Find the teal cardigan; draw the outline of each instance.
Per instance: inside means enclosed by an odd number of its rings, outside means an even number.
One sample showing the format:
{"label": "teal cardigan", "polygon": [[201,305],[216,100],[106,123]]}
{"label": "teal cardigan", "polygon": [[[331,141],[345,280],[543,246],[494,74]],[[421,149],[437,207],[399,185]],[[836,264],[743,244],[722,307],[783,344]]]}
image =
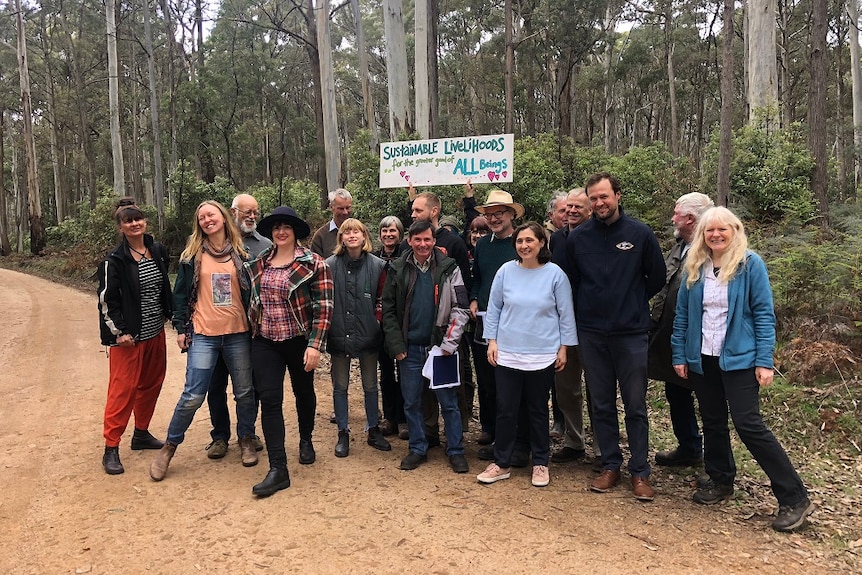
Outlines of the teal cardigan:
{"label": "teal cardigan", "polygon": [[[758,367],[773,368],[773,353],[775,345],[775,319],[772,292],[766,267],[762,259],[754,252],[748,251],[740,269],[728,285],[728,320],[724,345],[719,358],[719,366],[724,372]],[[703,375],[701,358],[703,299],[704,283],[703,276],[688,289],[686,273],[679,290],[671,340],[673,365],[687,364],[690,370]]]}

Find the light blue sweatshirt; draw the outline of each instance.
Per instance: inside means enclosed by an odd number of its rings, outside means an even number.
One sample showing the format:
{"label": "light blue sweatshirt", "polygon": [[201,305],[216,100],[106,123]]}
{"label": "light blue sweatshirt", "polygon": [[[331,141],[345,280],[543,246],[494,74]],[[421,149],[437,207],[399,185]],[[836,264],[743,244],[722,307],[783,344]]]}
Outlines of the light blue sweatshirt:
{"label": "light blue sweatshirt", "polygon": [[512,353],[535,354],[555,354],[561,345],[574,346],[578,344],[571,287],[566,275],[556,264],[548,263],[536,269],[522,268],[517,261],[511,261],[502,265],[497,272],[492,283],[487,311],[484,322],[484,338],[495,339],[499,350]]}

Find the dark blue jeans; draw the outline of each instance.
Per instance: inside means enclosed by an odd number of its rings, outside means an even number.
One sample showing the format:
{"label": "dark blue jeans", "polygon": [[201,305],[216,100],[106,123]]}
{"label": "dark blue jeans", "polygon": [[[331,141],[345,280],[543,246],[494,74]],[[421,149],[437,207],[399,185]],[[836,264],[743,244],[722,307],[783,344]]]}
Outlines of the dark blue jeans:
{"label": "dark blue jeans", "polygon": [[[207,396],[207,403],[212,424],[211,437],[213,441],[221,439],[227,442],[231,436],[231,422],[227,396],[228,376],[228,370],[223,358],[220,354],[210,380],[210,385]],[[259,401],[255,395],[255,421],[257,418]]]}
{"label": "dark blue jeans", "polygon": [[674,434],[678,442],[680,454],[693,458],[700,458],[703,452],[702,439],[695,410],[693,391],[670,382],[665,382],[665,396],[668,402],[671,421]]}
{"label": "dark blue jeans", "polygon": [[728,422],[728,409],[738,435],[770,480],[772,490],[780,506],[798,504],[807,497],[807,490],[783,448],[763,421],[760,411],[759,396],[759,385],[756,380],[754,368],[734,371],[721,371],[716,356],[702,356],[704,375],[688,372],[695,388],[703,422],[705,471],[716,484],[732,485],[737,472],[731,446]]}
{"label": "dark blue jeans", "polygon": [[593,424],[600,449],[603,469],[617,471],[621,468],[623,459],[619,441],[620,437],[616,403],[618,383],[625,410],[625,422],[631,456],[627,467],[632,476],[649,477],[650,467],[648,462],[649,440],[649,426],[646,402],[648,334],[624,335],[607,335],[579,330],[578,335],[586,382],[593,408]]}

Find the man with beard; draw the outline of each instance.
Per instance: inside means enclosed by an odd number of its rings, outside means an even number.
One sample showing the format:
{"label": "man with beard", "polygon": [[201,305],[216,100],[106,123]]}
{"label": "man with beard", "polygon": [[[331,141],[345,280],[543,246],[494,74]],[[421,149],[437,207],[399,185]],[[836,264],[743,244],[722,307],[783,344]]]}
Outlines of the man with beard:
{"label": "man with beard", "polygon": [[624,406],[626,428],[631,455],[628,464],[632,489],[635,499],[652,501],[655,493],[649,483],[649,426],[646,403],[648,334],[650,330],[649,299],[664,287],[666,270],[662,252],[654,233],[645,224],[626,215],[620,205],[621,189],[619,182],[609,173],[599,173],[590,177],[585,186],[593,213],[592,218],[569,233],[566,245],[566,269],[573,288],[579,342],[587,386],[590,393],[595,431],[601,452],[602,472],[589,484],[592,491],[602,493],[611,490],[620,480],[623,457],[621,449],[617,407],[617,381]]}
{"label": "man with beard", "polygon": [[[211,377],[207,400],[212,426],[211,434],[212,442],[206,447],[208,459],[221,459],[227,454],[230,435],[230,415],[227,402],[228,371],[220,353],[216,365]],[[246,194],[239,194],[232,201],[230,211],[242,235],[244,246],[252,259],[273,243],[259,234],[256,229],[259,212],[258,202],[253,196]],[[256,451],[261,451],[264,445],[255,433],[252,437]]]}

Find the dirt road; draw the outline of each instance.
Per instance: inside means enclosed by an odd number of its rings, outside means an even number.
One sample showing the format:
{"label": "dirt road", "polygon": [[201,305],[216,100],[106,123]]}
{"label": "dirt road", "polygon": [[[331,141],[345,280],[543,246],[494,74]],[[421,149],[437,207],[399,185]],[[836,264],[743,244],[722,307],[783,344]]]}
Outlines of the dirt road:
{"label": "dirt road", "polygon": [[[683,476],[656,469],[653,477],[658,493],[655,503],[637,503],[624,486],[602,496],[585,490],[592,471],[582,463],[551,466],[551,486],[541,489],[530,487],[528,470],[516,470],[511,480],[485,487],[474,480],[481,468],[473,431],[468,436],[469,475],[452,474],[440,449],[431,450],[429,463],[411,473],[397,469],[407,443],[393,439],[393,452],[380,453],[365,445],[361,432],[354,434],[348,459],[334,457],[335,429],[327,420],[332,404],[327,374],[318,371],[317,463],[310,466],[297,465],[296,418],[290,401],[285,405],[292,487],[267,499],[255,500],[250,489],[268,470],[265,455],[257,467],[243,468],[234,442],[226,459],[210,462],[203,451],[210,438],[207,409],[200,410],[163,483],[151,482],[147,472],[154,453],[129,451],[129,429],[119,449],[126,474],[108,477],[101,469],[103,409],[108,367],[104,348],[99,345],[95,296],[15,272],[0,269],[0,526],[0,573],[184,574],[189,573],[269,574],[292,573],[587,573],[593,575],[638,572],[673,574],[804,574],[829,572],[830,552],[816,537],[816,520],[806,533],[787,536],[770,531],[767,516],[746,517],[733,503],[707,509],[690,504]],[[169,344],[168,374],[151,430],[162,438],[183,383],[185,359]],[[353,386],[350,395],[352,429],[362,430],[361,396]]]}

